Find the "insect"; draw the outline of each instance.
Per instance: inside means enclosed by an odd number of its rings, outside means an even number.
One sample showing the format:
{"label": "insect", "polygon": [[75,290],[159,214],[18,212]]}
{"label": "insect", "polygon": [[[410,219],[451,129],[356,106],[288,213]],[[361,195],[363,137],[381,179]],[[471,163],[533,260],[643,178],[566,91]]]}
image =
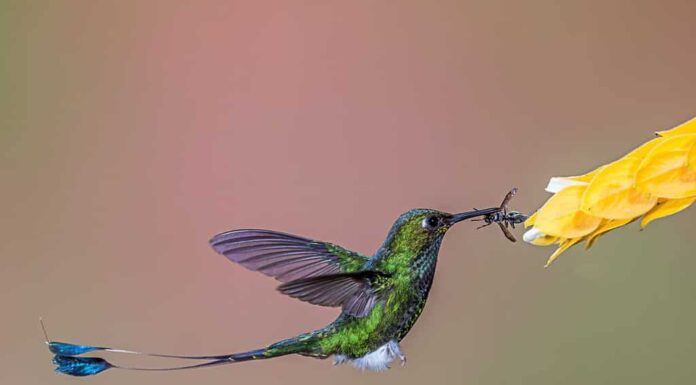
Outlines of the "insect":
{"label": "insect", "polygon": [[516,242],[516,239],[510,231],[509,227],[515,228],[515,224],[520,224],[527,220],[528,216],[516,211],[508,211],[507,206],[512,198],[513,198],[519,189],[514,188],[508,192],[502,202],[499,210],[487,215],[480,219],[474,219],[471,221],[484,221],[485,224],[477,228],[477,230],[495,223],[497,223],[505,236],[508,239],[512,242]]}

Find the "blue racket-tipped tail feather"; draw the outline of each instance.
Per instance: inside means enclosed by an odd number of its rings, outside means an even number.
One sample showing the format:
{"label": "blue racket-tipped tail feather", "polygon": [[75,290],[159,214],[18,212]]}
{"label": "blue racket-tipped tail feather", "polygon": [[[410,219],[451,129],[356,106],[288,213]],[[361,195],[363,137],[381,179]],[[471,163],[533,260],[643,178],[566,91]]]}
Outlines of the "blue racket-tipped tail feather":
{"label": "blue racket-tipped tail feather", "polygon": [[[197,356],[159,354],[138,352],[107,347],[99,347],[73,344],[51,341],[46,342],[50,351],[55,354],[53,360],[55,371],[63,374],[82,377],[95,375],[109,369],[144,371],[172,371],[212,367],[234,363],[272,358],[289,354],[306,353],[306,339],[300,341],[296,338],[278,342],[269,347],[244,352],[219,355]],[[156,357],[206,361],[201,363],[189,365],[162,367],[132,366],[123,366],[112,363],[100,357],[83,357],[78,355],[97,351],[131,354]]]}
{"label": "blue racket-tipped tail feather", "polygon": [[48,341],[47,343],[49,350],[53,353],[57,355],[64,356],[76,356],[95,351],[104,350],[107,348],[83,345],[79,345],[67,343],[52,341]]}
{"label": "blue racket-tipped tail feather", "polygon": [[[106,370],[111,368],[123,370],[148,371],[173,371],[211,367],[252,360],[269,358],[273,357],[265,354],[266,349],[260,349],[247,352],[217,356],[221,358],[214,359],[198,364],[157,368],[132,366],[121,366],[113,364],[100,357],[86,357],[55,355],[53,359],[56,371],[63,374],[80,377],[96,375]],[[282,353],[274,356],[284,355]]]}
{"label": "blue racket-tipped tail feather", "polygon": [[113,367],[109,362],[101,358],[95,357],[75,357],[71,356],[55,355],[53,359],[53,364],[56,366],[55,371],[68,375],[81,377],[95,375]]}

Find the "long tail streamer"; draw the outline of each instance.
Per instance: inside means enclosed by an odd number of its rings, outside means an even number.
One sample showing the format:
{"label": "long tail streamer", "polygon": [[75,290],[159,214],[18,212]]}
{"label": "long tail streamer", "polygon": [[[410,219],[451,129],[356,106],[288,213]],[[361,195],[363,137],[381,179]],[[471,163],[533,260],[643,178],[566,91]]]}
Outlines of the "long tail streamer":
{"label": "long tail streamer", "polygon": [[[146,371],[169,371],[202,368],[258,359],[271,358],[263,353],[268,350],[264,348],[241,353],[218,355],[197,356],[148,353],[115,348],[75,344],[53,341],[48,338],[44,324],[41,319],[41,325],[48,348],[54,355],[53,361],[56,371],[65,374],[75,376],[91,376],[112,368],[116,369]],[[156,357],[208,361],[198,364],[159,368],[120,366],[99,357],[81,357],[81,355],[96,351],[102,351],[116,353]]]}

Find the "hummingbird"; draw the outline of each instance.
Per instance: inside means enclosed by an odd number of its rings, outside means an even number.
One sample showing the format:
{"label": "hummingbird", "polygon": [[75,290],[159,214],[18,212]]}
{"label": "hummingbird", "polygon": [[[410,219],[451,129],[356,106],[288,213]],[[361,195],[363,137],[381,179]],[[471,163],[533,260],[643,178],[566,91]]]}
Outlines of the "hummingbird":
{"label": "hummingbird", "polygon": [[[133,370],[164,371],[209,367],[241,362],[262,360],[288,355],[299,355],[323,359],[334,356],[334,364],[348,364],[363,370],[381,371],[389,368],[390,364],[398,358],[402,366],[407,361],[399,343],[408,333],[423,311],[434,279],[439,250],[447,230],[457,223],[474,218],[495,218],[502,208],[495,207],[452,214],[432,209],[413,209],[401,214],[391,227],[383,243],[372,256],[363,255],[332,243],[314,240],[281,232],[258,229],[233,230],[216,235],[209,242],[213,249],[230,260],[252,271],[257,271],[281,281],[277,289],[280,293],[314,305],[342,308],[336,320],[322,328],[274,343],[263,348],[231,354],[200,356],[188,356],[142,352],[105,347],[50,341],[44,330],[47,345],[54,356],[53,361],[57,372],[75,376],[91,376],[111,368]],[[99,357],[82,355],[87,353],[101,351],[201,361],[190,365],[159,368],[120,366]]]}

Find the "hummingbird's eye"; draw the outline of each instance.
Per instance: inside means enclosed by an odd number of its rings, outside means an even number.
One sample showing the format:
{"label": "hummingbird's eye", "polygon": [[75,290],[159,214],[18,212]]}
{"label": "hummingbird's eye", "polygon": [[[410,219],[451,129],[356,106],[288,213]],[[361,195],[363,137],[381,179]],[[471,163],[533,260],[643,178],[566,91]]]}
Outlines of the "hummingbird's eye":
{"label": "hummingbird's eye", "polygon": [[424,219],[422,223],[422,227],[429,230],[432,230],[436,228],[440,225],[440,220],[438,217],[434,216],[429,216]]}

